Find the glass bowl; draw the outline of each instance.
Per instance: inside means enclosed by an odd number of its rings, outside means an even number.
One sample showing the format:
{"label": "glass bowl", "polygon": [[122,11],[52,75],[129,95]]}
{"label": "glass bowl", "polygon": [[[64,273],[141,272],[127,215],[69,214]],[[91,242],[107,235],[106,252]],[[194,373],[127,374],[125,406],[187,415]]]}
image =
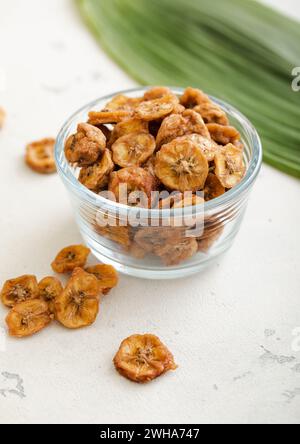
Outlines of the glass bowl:
{"label": "glass bowl", "polygon": [[[246,209],[250,192],[259,173],[262,161],[262,148],[260,139],[254,127],[241,113],[231,106],[216,98],[212,98],[227,114],[231,124],[240,131],[245,148],[244,159],[247,169],[244,179],[235,187],[220,197],[205,203],[184,209],[166,210],[149,209],[129,206],[114,202],[92,192],[82,185],[78,180],[79,169],[71,166],[65,158],[64,145],[67,138],[76,131],[78,123],[87,121],[89,110],[100,110],[117,94],[124,94],[133,98],[142,96],[148,88],[137,88],[120,92],[98,99],[79,110],[65,123],[58,136],[55,149],[55,155],[58,172],[68,192],[73,205],[76,221],[83,239],[94,255],[101,262],[113,265],[119,272],[141,278],[156,279],[172,279],[187,276],[202,271],[230,248],[240,228]],[[175,94],[180,95],[185,91],[180,88],[171,88]]]}

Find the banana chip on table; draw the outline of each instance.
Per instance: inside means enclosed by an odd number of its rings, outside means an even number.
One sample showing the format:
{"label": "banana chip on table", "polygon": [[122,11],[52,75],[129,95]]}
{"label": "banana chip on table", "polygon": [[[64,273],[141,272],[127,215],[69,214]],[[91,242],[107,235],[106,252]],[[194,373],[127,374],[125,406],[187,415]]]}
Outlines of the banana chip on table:
{"label": "banana chip on table", "polygon": [[174,361],[174,357],[164,344],[160,340],[159,338],[153,335],[148,334],[146,335],[134,335],[124,340],[121,345],[114,359],[114,364],[116,369],[121,375],[130,380],[137,383],[147,383],[153,380],[171,370],[176,370],[177,366]]}
{"label": "banana chip on table", "polygon": [[104,152],[106,145],[106,138],[103,132],[98,128],[88,124],[82,123],[78,125],[76,134],[70,136],[67,140],[65,144],[65,155],[68,162],[72,164],[76,164],[80,167],[85,167],[90,165],[96,162],[100,156]]}
{"label": "banana chip on table", "polygon": [[31,143],[27,145],[26,150],[25,161],[28,166],[34,171],[41,174],[50,174],[56,172],[56,167],[55,163],[54,154],[55,139],[51,138],[46,138],[41,140]]}
{"label": "banana chip on table", "polygon": [[39,295],[40,299],[44,300],[48,305],[50,313],[54,314],[55,312],[55,301],[58,296],[62,293],[63,289],[63,287],[61,283],[57,278],[53,277],[46,277],[40,281],[38,285]]}
{"label": "banana chip on table", "polygon": [[230,189],[234,187],[240,183],[244,176],[246,168],[244,163],[243,156],[243,151],[231,144],[227,144],[215,157],[215,173],[220,182],[225,188]]}
{"label": "banana chip on table", "polygon": [[141,166],[151,157],[154,152],[156,148],[156,143],[154,137],[148,133],[133,133],[124,136],[120,138],[112,145],[113,159],[114,163],[123,168]]}
{"label": "banana chip on table", "polygon": [[55,300],[55,311],[57,320],[65,327],[71,329],[76,329],[88,326],[94,323],[97,317],[99,310],[99,300],[101,292],[98,279],[93,275],[86,272],[80,268],[76,268],[73,273],[65,289]]}
{"label": "banana chip on table", "polygon": [[85,270],[86,272],[93,275],[97,278],[99,283],[99,287],[101,291],[104,295],[108,294],[112,289],[118,285],[119,278],[117,272],[113,266],[102,264],[88,267]]}
{"label": "banana chip on table", "polygon": [[6,117],[6,113],[4,109],[1,106],[0,109],[0,128],[1,130],[4,126],[5,121]]}
{"label": "banana chip on table", "polygon": [[82,245],[71,246],[67,247],[60,251],[51,265],[54,272],[61,274],[71,272],[76,268],[85,266],[88,257],[91,252],[90,249]]}
{"label": "banana chip on table", "polygon": [[19,303],[14,306],[6,318],[6,321],[10,335],[17,338],[21,338],[30,336],[37,333],[46,327],[54,318],[49,309],[48,304],[44,301],[40,299],[34,299]]}
{"label": "banana chip on table", "polygon": [[39,297],[38,284],[36,277],[31,275],[25,275],[20,277],[6,281],[0,294],[2,302],[4,305],[10,308],[19,303],[24,302],[28,300],[35,299]]}
{"label": "banana chip on table", "polygon": [[155,173],[162,183],[169,189],[182,192],[189,191],[193,191],[194,192],[203,189],[208,175],[209,169],[208,162],[206,158],[199,147],[190,141],[186,140],[178,140],[176,139],[172,142],[163,146],[156,156]]}
{"label": "banana chip on table", "polygon": [[97,162],[92,165],[82,168],[79,175],[79,182],[87,188],[92,191],[97,193],[108,185],[111,172],[113,171],[115,166],[113,162],[112,157],[110,150],[105,149],[102,158]]}

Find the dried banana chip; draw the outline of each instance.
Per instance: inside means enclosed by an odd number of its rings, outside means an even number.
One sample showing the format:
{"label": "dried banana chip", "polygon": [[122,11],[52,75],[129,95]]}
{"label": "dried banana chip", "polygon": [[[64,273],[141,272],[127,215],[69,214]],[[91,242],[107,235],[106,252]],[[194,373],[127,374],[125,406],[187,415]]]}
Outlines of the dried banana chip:
{"label": "dried banana chip", "polygon": [[[118,202],[131,205],[141,205],[145,207],[149,206],[151,199],[151,192],[154,191],[156,184],[154,177],[147,171],[138,167],[132,167],[130,168],[125,168],[111,174],[111,177],[109,185],[109,191],[113,192]],[[136,195],[137,202],[134,201]],[[129,201],[127,201],[129,197]]]}
{"label": "dried banana chip", "polygon": [[125,226],[109,226],[103,227],[99,225],[95,225],[95,229],[97,233],[106,238],[121,245],[124,249],[128,250],[131,244],[131,240],[129,227]]}
{"label": "dried banana chip", "polygon": [[84,270],[88,273],[89,273],[93,275],[98,279],[99,283],[99,287],[102,293],[106,295],[107,294],[115,287],[117,286],[119,279],[118,274],[114,267],[109,265],[99,264],[99,265],[88,267]]}
{"label": "dried banana chip", "polygon": [[117,111],[92,111],[89,113],[89,117],[88,124],[95,126],[98,126],[104,124],[113,124],[121,122],[122,120],[129,119],[133,114],[131,111],[121,110]]}
{"label": "dried banana chip", "polygon": [[130,167],[141,166],[151,157],[154,152],[156,148],[156,143],[154,138],[152,135],[144,133],[132,133],[124,136],[120,138],[112,145],[113,159],[114,163],[121,167],[125,168]]}
{"label": "dried banana chip", "polygon": [[179,141],[176,139],[172,142],[163,146],[156,156],[156,160],[155,171],[157,176],[160,180],[167,188],[183,192],[188,191],[195,191],[203,189],[209,172],[208,161],[200,149],[190,141]]}
{"label": "dried banana chip", "polygon": [[38,285],[39,293],[39,297],[47,303],[49,307],[49,311],[54,314],[55,310],[55,299],[62,293],[63,289],[63,287],[61,283],[57,278],[53,277],[46,277],[40,281]]}
{"label": "dried banana chip", "polygon": [[136,109],[135,114],[137,118],[147,121],[153,121],[158,120],[165,117],[173,112],[174,108],[178,105],[179,101],[178,101],[177,97],[172,94],[169,94],[157,99],[142,102]]}
{"label": "dried banana chip", "polygon": [[83,167],[91,165],[97,161],[100,156],[104,151],[106,147],[106,138],[102,131],[98,128],[94,126],[90,125],[86,123],[82,123],[78,125],[76,134],[70,136],[67,140],[65,146],[65,155],[68,162],[72,164],[76,164],[80,167]]}
{"label": "dried banana chip", "polygon": [[184,196],[182,193],[178,192],[172,192],[168,197],[160,199],[158,203],[158,208],[162,210],[174,208],[177,203],[182,202]]}
{"label": "dried banana chip", "polygon": [[111,100],[107,105],[106,103],[105,109],[99,112],[95,112],[93,111],[89,113],[89,123],[93,125],[108,124],[118,123],[125,119],[129,119],[133,114],[138,105],[141,103],[142,99],[136,98],[130,98],[123,95],[118,95]]}
{"label": "dried banana chip", "polygon": [[6,318],[6,322],[9,330],[9,334],[14,337],[20,338],[27,337],[39,332],[43,329],[53,320],[53,315],[49,312],[48,304],[44,301],[39,299],[35,299],[22,302],[14,306]]}
{"label": "dried banana chip", "polygon": [[129,134],[136,133],[149,133],[149,123],[141,120],[139,119],[127,119],[129,120],[124,120],[124,121],[117,124],[113,130],[111,136],[109,140],[109,146],[111,146],[120,138]]}
{"label": "dried banana chip", "polygon": [[234,144],[240,141],[241,136],[238,130],[235,128],[231,126],[227,126],[219,125],[214,123],[212,124],[207,124],[207,127],[209,131],[211,137],[214,141],[220,145],[226,146],[230,143]]}
{"label": "dried banana chip", "polygon": [[201,135],[206,138],[210,140],[210,135],[205,124],[200,115],[192,110],[186,110],[181,114],[173,114],[165,118],[160,127],[156,140],[158,149],[165,144],[169,143],[173,140],[182,136],[196,134]]}
{"label": "dried banana chip", "polygon": [[240,183],[244,176],[246,170],[243,158],[243,152],[231,144],[227,144],[215,157],[215,173],[220,182],[225,188],[230,189],[234,187]]}
{"label": "dried banana chip", "polygon": [[76,329],[88,326],[94,323],[97,317],[99,310],[99,300],[100,292],[99,283],[96,277],[86,272],[80,268],[76,268],[73,273],[64,291],[55,299],[55,307],[56,317],[59,322],[67,328],[72,329]]}
{"label": "dried banana chip", "polygon": [[35,276],[27,275],[6,281],[1,292],[1,299],[3,304],[8,307],[12,307],[17,304],[28,300],[35,299],[39,297],[38,286],[37,280]]}
{"label": "dried banana chip", "polygon": [[210,219],[205,223],[205,227],[203,235],[199,238],[197,239],[198,247],[198,251],[200,251],[204,253],[208,253],[208,252],[221,236],[224,230],[224,226],[222,222],[221,222],[217,219]]}
{"label": "dried banana chip", "polygon": [[184,238],[177,242],[173,241],[164,245],[159,246],[154,249],[154,253],[161,258],[162,262],[167,266],[174,266],[179,264],[191,258],[197,253],[198,249],[198,244],[196,238]]}
{"label": "dried banana chip", "polygon": [[54,272],[59,273],[65,273],[72,272],[76,268],[85,266],[88,257],[91,252],[90,249],[82,245],[77,245],[71,246],[65,248],[61,251],[59,253],[51,265]]}
{"label": "dried banana chip", "polygon": [[184,235],[186,228],[182,227],[175,228],[171,227],[146,227],[141,229],[135,234],[134,241],[147,253],[154,253],[155,249],[171,242],[180,242]]}
{"label": "dried banana chip", "polygon": [[220,151],[221,147],[215,142],[209,138],[209,139],[198,134],[190,134],[177,139],[179,141],[181,141],[188,140],[199,147],[205,156],[208,162],[212,162],[214,159],[216,153]]}
{"label": "dried banana chip", "polygon": [[184,107],[188,109],[192,109],[199,105],[201,105],[205,103],[211,103],[211,101],[209,97],[200,90],[189,87],[185,90],[183,95],[180,100],[180,104],[184,106]]}
{"label": "dried banana chip", "polygon": [[135,258],[138,259],[143,259],[146,257],[147,253],[146,251],[135,242],[134,241],[130,247],[129,253]]}
{"label": "dried banana chip", "polygon": [[187,197],[182,197],[182,199],[174,203],[173,208],[176,209],[180,208],[184,208],[192,206],[202,205],[204,203],[204,199],[202,197],[195,195]]}
{"label": "dried banana chip", "polygon": [[218,178],[215,174],[209,173],[208,177],[205,184],[204,193],[205,201],[209,201],[218,197],[224,194],[226,190],[225,189]]}
{"label": "dried banana chip", "polygon": [[27,165],[33,170],[41,174],[50,174],[55,172],[56,170],[54,155],[55,139],[47,138],[27,145],[26,150],[25,160]]}
{"label": "dried banana chip", "polygon": [[170,89],[166,87],[154,87],[150,89],[144,94],[144,96],[143,100],[146,101],[159,99],[167,95],[168,96],[172,95],[172,93]]}
{"label": "dried banana chip", "polygon": [[176,370],[177,367],[174,361],[174,357],[164,344],[160,340],[159,338],[153,335],[148,334],[146,335],[134,335],[124,340],[121,345],[114,359],[114,364],[117,371],[126,378],[134,382],[141,383],[145,383],[149,382],[171,370]]}
{"label": "dried banana chip", "polygon": [[194,108],[194,112],[195,111],[201,115],[205,123],[209,124],[210,123],[215,123],[220,125],[229,126],[229,120],[225,112],[216,104],[212,102],[205,102],[197,106]]}
{"label": "dried banana chip", "polygon": [[137,106],[141,103],[143,99],[141,98],[131,98],[121,94],[116,96],[115,96],[110,102],[105,105],[105,107],[104,111],[128,111],[130,112],[135,110]]}
{"label": "dried banana chip", "polygon": [[90,166],[82,168],[80,172],[79,178],[79,182],[90,190],[97,193],[108,185],[110,175],[114,168],[114,164],[112,160],[111,152],[107,149],[106,149],[101,159],[96,163]]}
{"label": "dried banana chip", "polygon": [[2,129],[4,125],[6,117],[6,113],[4,109],[1,106],[0,108],[0,129]]}

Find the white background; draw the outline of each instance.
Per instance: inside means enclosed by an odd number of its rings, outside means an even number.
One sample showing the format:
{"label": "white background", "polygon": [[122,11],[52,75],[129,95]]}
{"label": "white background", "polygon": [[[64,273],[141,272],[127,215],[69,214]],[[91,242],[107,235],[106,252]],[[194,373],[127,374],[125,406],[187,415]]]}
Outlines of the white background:
{"label": "white background", "polygon": [[[6,309],[0,309],[0,423],[23,423],[150,423],[209,423],[300,422],[300,345],[293,336],[300,324],[300,285],[299,281],[300,215],[299,196],[300,182],[268,167],[264,166],[252,196],[245,222],[233,248],[226,257],[204,274],[173,282],[150,282],[122,276],[119,287],[103,301],[99,318],[92,328],[71,332],[54,324],[40,334],[27,340],[8,339],[3,331]],[[6,88],[0,92],[0,103],[8,111],[7,125],[0,135],[1,168],[0,181],[0,281],[23,274],[36,273],[40,279],[50,273],[50,262],[60,248],[80,241],[66,192],[57,176],[41,177],[28,170],[22,161],[26,142],[47,136],[55,136],[66,118],[85,103],[104,94],[135,85],[99,48],[83,24],[71,0],[0,0],[0,71],[6,75]],[[122,339],[132,334],[150,332],[160,336],[175,354],[180,369],[146,386],[135,385],[120,377],[113,369],[112,359]],[[300,18],[299,0],[269,1]]]}

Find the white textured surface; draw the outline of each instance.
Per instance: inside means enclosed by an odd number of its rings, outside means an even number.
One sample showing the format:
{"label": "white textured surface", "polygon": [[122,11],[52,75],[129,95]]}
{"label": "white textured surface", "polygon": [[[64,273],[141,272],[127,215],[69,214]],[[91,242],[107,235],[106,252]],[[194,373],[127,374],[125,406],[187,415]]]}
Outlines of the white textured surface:
{"label": "white textured surface", "polygon": [[[234,247],[223,261],[202,275],[174,282],[146,282],[122,276],[120,286],[103,301],[99,318],[92,328],[75,332],[65,330],[54,324],[37,336],[23,341],[12,340],[0,333],[0,422],[101,423],[175,423],[206,422],[211,423],[300,422],[300,341],[296,342],[293,333],[300,324],[300,285],[299,281],[300,237],[299,182],[265,166],[254,190],[245,223]],[[0,189],[0,281],[26,273],[36,273],[40,278],[50,273],[50,262],[61,247],[80,241],[66,193],[57,176],[41,177],[28,170],[23,164],[22,157],[25,143],[36,138],[55,135],[66,118],[83,104],[105,93],[135,85],[100,50],[81,22],[70,0],[0,0],[0,72],[6,73],[6,89],[0,92],[0,103],[8,110],[7,126],[0,136],[1,162]],[[159,335],[175,354],[180,369],[146,386],[137,386],[118,376],[112,366],[112,357],[124,337],[137,332],[152,332]],[[281,7],[300,17],[299,1],[285,1]],[[0,326],[4,327],[5,308],[0,307]]]}

